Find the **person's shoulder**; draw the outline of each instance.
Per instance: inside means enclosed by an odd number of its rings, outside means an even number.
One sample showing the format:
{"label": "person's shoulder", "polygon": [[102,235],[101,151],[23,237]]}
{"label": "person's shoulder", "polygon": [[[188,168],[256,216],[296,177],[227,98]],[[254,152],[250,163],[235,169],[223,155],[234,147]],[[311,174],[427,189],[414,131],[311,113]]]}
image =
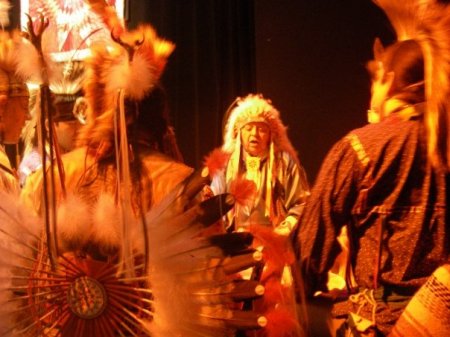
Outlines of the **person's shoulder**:
{"label": "person's shoulder", "polygon": [[93,156],[89,154],[86,147],[81,147],[73,149],[73,150],[62,155],[62,161],[64,168],[66,176],[71,176],[82,173],[75,173],[77,172],[84,171],[86,168],[91,166],[95,161]]}
{"label": "person's shoulder", "polygon": [[419,121],[416,119],[410,119],[406,120],[396,115],[393,115],[388,117],[384,120],[378,123],[368,124],[360,128],[355,129],[351,131],[348,135],[356,135],[363,139],[368,139],[372,138],[386,140],[397,137],[401,137],[405,134],[408,134],[419,126]]}
{"label": "person's shoulder", "polygon": [[359,158],[367,156],[371,158],[377,157],[381,155],[386,151],[393,153],[400,151],[406,143],[417,143],[420,136],[420,131],[421,124],[419,120],[415,119],[406,120],[393,115],[378,123],[370,124],[364,126],[350,131],[343,139],[347,146],[357,153]]}

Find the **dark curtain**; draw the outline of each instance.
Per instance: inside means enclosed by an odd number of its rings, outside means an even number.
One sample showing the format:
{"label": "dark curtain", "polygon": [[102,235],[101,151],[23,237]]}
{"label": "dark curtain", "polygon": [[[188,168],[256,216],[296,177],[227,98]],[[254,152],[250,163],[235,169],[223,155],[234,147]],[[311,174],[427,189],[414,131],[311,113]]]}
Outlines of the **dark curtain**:
{"label": "dark curtain", "polygon": [[222,120],[224,113],[237,96],[243,96],[255,90],[254,12],[253,0],[146,0],[136,1],[130,0],[128,10],[129,26],[134,27],[140,22],[149,22],[154,25],[159,35],[176,43],[176,48],[168,63],[162,82],[168,94],[172,120],[185,161],[190,166],[199,167],[205,155],[222,143]]}

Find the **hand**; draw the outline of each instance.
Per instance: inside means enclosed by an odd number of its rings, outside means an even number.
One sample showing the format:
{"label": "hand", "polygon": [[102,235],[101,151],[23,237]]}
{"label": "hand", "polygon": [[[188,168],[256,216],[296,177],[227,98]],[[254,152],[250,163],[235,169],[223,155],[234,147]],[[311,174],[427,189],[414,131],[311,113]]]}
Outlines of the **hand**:
{"label": "hand", "polygon": [[289,235],[297,223],[297,219],[291,215],[287,217],[276,227],[275,226],[274,232],[279,235],[285,236],[289,236]]}

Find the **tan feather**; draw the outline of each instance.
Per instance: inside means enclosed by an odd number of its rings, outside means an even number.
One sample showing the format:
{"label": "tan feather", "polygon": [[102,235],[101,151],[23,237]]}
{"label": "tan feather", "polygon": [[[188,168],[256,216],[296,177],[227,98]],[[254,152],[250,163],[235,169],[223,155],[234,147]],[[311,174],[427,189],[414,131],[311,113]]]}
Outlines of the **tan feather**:
{"label": "tan feather", "polygon": [[88,205],[79,196],[72,194],[68,194],[66,198],[59,205],[57,214],[58,220],[58,241],[61,252],[80,250],[89,240],[92,232],[91,227],[90,211]]}

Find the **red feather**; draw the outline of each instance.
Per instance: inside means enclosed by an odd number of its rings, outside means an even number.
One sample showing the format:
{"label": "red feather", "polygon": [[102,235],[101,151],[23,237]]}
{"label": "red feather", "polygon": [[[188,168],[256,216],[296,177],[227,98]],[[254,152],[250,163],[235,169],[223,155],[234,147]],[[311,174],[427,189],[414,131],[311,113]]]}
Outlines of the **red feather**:
{"label": "red feather", "polygon": [[279,277],[270,277],[264,284],[265,291],[264,292],[264,302],[266,307],[273,307],[279,303],[286,303],[285,299],[288,295],[289,297],[288,290],[285,286],[281,285]]}
{"label": "red feather", "polygon": [[264,272],[263,279],[275,273],[281,275],[283,269],[285,265],[289,265],[293,263],[295,259],[295,257],[292,251],[288,237],[276,234],[271,227],[256,225],[251,225],[249,231],[253,234],[255,238],[263,247],[263,257],[266,264],[266,269]]}
{"label": "red feather", "polygon": [[256,184],[252,181],[239,177],[231,182],[230,187],[230,192],[235,198],[237,204],[245,206],[253,204],[257,191]]}
{"label": "red feather", "polygon": [[265,315],[267,319],[267,324],[265,328],[267,337],[289,337],[298,336],[298,332],[300,329],[299,323],[296,316],[294,312],[284,307],[276,307],[278,308],[269,311]]}
{"label": "red feather", "polygon": [[208,168],[210,177],[212,177],[218,173],[220,171],[224,169],[228,161],[230,154],[224,151],[219,148],[216,148],[207,155],[204,159],[203,165],[207,167]]}

